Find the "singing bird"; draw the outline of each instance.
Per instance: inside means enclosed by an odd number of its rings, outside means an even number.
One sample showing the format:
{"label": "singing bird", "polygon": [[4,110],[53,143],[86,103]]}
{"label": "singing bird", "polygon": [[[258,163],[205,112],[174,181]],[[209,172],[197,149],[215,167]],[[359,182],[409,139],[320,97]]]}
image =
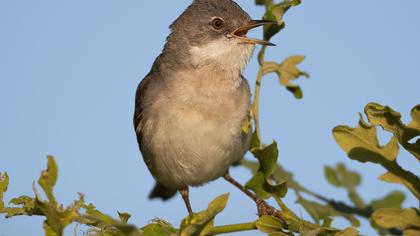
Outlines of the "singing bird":
{"label": "singing bird", "polygon": [[266,41],[246,37],[248,30],[267,24],[276,23],[268,20],[252,20],[248,14],[232,0],[195,0],[170,26],[171,32],[161,53],[155,60],[151,70],[138,86],[135,101],[134,126],[139,146],[145,163],[157,182],[149,197],[167,199],[179,191],[185,202],[188,212],[192,213],[188,195],[188,186],[199,186],[218,178],[223,177],[240,189],[257,202],[259,211],[266,206],[265,202],[258,199],[255,194],[245,188],[229,176],[229,166],[241,160],[248,148],[250,135],[243,132],[242,124],[249,117],[250,105],[250,90],[247,80],[241,75],[249,60],[256,44],[274,45]]}

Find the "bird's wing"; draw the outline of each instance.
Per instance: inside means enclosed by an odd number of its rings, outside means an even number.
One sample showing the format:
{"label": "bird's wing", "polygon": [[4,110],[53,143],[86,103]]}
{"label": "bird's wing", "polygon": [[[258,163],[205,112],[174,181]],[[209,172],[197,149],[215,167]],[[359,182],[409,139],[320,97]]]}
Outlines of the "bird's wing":
{"label": "bird's wing", "polygon": [[146,90],[147,88],[150,83],[152,77],[149,74],[142,80],[138,86],[136,93],[135,104],[135,109],[133,119],[133,123],[135,131],[137,136],[137,140],[140,148],[141,150],[141,139],[142,133],[141,131],[142,127],[143,109],[144,104],[143,103],[145,95]]}
{"label": "bird's wing", "polygon": [[158,182],[156,182],[156,183],[149,195],[149,199],[160,199],[164,201],[165,201],[173,197],[177,192],[177,190],[175,189],[171,189],[164,186]]}
{"label": "bird's wing", "polygon": [[[144,99],[146,92],[148,86],[153,77],[150,73],[141,81],[138,87],[136,92],[135,105],[135,109],[133,119],[133,123],[137,138],[140,150],[142,145],[142,125],[143,117],[144,103]],[[149,196],[150,199],[159,198],[163,200],[168,200],[176,194],[177,190],[168,188],[164,186],[157,181]],[[146,163],[147,167],[150,169],[149,163]]]}

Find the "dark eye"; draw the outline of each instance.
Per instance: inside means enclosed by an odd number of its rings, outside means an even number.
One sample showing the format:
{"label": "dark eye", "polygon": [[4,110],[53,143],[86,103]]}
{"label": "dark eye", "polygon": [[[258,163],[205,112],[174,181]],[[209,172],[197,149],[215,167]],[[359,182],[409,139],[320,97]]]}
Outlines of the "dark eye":
{"label": "dark eye", "polygon": [[217,17],[212,19],[211,26],[214,28],[212,29],[218,30],[222,29],[224,27],[224,23],[223,19]]}

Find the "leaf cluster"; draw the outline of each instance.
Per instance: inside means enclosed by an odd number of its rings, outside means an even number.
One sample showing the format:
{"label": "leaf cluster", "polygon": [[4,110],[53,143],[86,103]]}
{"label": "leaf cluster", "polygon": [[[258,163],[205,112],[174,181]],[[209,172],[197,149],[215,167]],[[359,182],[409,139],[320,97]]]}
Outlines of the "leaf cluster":
{"label": "leaf cluster", "polygon": [[[298,99],[303,98],[303,93],[301,87],[292,82],[302,76],[308,78],[309,78],[309,73],[300,70],[296,65],[301,64],[306,57],[299,55],[289,57],[281,63],[270,61],[265,61],[266,46],[264,46],[258,54],[258,61],[260,65],[259,77],[272,73],[276,74],[280,84],[286,88],[290,92]],[[256,5],[265,5],[266,11],[263,18],[267,20],[272,20],[277,22],[277,24],[265,25],[263,29],[263,36],[264,40],[268,41],[286,27],[286,25],[283,19],[285,14],[293,7],[301,4],[301,0],[285,0],[279,3],[276,3],[271,0],[256,0]],[[257,86],[259,81],[261,82],[259,78],[257,78]]]}
{"label": "leaf cluster", "polygon": [[[257,230],[272,236],[296,235],[315,236],[353,236],[358,235],[356,228],[360,226],[359,217],[370,219],[372,227],[377,229],[379,234],[408,235],[420,235],[420,211],[416,208],[400,209],[405,197],[403,193],[394,191],[379,199],[365,201],[358,192],[362,179],[358,173],[348,169],[345,165],[340,163],[335,166],[325,166],[324,171],[326,179],[332,187],[346,189],[351,204],[329,198],[302,185],[294,179],[294,175],[278,163],[279,153],[277,142],[266,145],[262,143],[259,121],[259,99],[263,78],[272,73],[276,75],[280,83],[298,99],[303,97],[302,89],[293,82],[300,77],[309,77],[309,74],[297,68],[306,57],[299,55],[288,57],[281,63],[265,60],[267,47],[263,46],[258,55],[259,68],[250,117],[243,125],[243,132],[253,134],[249,150],[256,159],[252,161],[243,160],[242,165],[254,174],[244,186],[261,199],[274,199],[282,219],[268,215],[259,216],[252,222],[218,226],[214,224],[216,216],[224,210],[228,202],[229,194],[221,195],[212,201],[205,210],[189,215],[176,227],[161,219],[154,219],[146,226],[138,227],[130,223],[130,214],[118,212],[116,218],[100,212],[93,204],[86,203],[82,193],[70,206],[64,206],[58,202],[54,195],[54,188],[57,181],[58,169],[53,157],[48,157],[47,169],[41,172],[38,182],[47,199],[41,197],[35,184],[33,185],[34,197],[24,196],[11,199],[8,205],[4,203],[4,195],[7,191],[9,180],[7,173],[0,173],[0,213],[7,218],[19,216],[40,216],[45,218],[43,225],[46,236],[61,236],[66,228],[73,224],[87,225],[86,235],[99,236],[166,236],[173,235],[190,236],[213,235],[250,230]],[[379,179],[387,182],[400,184],[406,187],[416,198],[420,199],[420,183],[418,175],[402,168],[397,161],[400,146],[405,149],[420,161],[420,105],[415,106],[411,113],[412,121],[408,124],[402,123],[400,114],[389,107],[374,103],[366,105],[365,111],[369,124],[361,117],[357,127],[337,126],[333,131],[333,136],[338,144],[352,160],[380,165],[388,171]],[[300,4],[301,0],[284,0],[278,4],[272,0],[255,0],[256,5],[264,6],[266,10],[263,18],[277,21],[277,25],[264,26],[263,37],[268,41],[286,27],[283,17],[291,8]],[[296,195],[296,203],[301,205],[308,213],[313,220],[308,221],[294,213],[282,200],[292,190]],[[379,144],[377,136],[377,127],[380,127],[394,135],[384,147]],[[332,228],[333,220],[337,217],[342,217],[349,222],[350,227],[345,229]]]}
{"label": "leaf cluster", "polygon": [[[416,198],[420,200],[420,181],[419,176],[401,167],[397,161],[400,146],[404,148],[418,160],[420,155],[420,105],[415,106],[411,112],[412,121],[407,125],[402,122],[400,113],[396,112],[392,108],[375,103],[370,103],[365,107],[364,112],[368,119],[369,124],[361,116],[357,127],[353,128],[346,126],[337,126],[333,131],[333,136],[342,149],[346,152],[350,159],[365,163],[372,163],[380,165],[388,171],[378,178],[385,182],[401,184],[407,188]],[[401,193],[395,192],[385,197],[382,201],[374,201],[369,206],[372,212],[371,219],[374,227],[378,228],[380,233],[383,233],[383,228],[387,229],[391,229],[395,228],[403,231],[403,235],[420,235],[420,223],[419,210],[414,208],[404,209],[399,209],[404,198]],[[389,142],[383,146],[379,144],[377,133],[377,127],[381,127],[393,135]],[[329,178],[330,182],[335,182],[334,175],[330,173]]]}
{"label": "leaf cluster", "polygon": [[59,236],[63,235],[64,229],[68,226],[73,223],[83,224],[91,227],[89,230],[89,235],[104,235],[109,236],[130,235],[142,235],[137,228],[127,223],[130,215],[126,213],[118,213],[119,219],[117,220],[98,211],[93,204],[87,204],[85,203],[83,194],[79,194],[79,198],[66,207],[58,203],[53,192],[54,187],[57,181],[58,169],[55,161],[53,157],[49,155],[48,160],[47,169],[42,171],[38,180],[38,184],[46,195],[47,199],[42,199],[34,183],[33,189],[35,197],[23,196],[10,200],[10,207],[5,205],[3,197],[8,188],[9,180],[7,173],[0,174],[0,214],[4,214],[6,218],[8,218],[25,215],[28,216],[41,216],[46,217],[43,226],[46,236]]}

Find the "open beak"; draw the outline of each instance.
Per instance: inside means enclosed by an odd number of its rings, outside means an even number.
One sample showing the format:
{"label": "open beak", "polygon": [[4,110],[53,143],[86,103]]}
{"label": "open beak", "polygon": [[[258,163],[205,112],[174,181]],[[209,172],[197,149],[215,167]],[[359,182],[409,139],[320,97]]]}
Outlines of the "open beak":
{"label": "open beak", "polygon": [[236,29],[232,32],[229,34],[233,37],[238,38],[245,42],[246,43],[257,44],[269,46],[276,46],[276,45],[270,42],[263,40],[255,39],[246,37],[247,32],[252,29],[265,25],[272,24],[277,24],[277,22],[276,21],[266,20],[251,20],[248,25],[243,26]]}

